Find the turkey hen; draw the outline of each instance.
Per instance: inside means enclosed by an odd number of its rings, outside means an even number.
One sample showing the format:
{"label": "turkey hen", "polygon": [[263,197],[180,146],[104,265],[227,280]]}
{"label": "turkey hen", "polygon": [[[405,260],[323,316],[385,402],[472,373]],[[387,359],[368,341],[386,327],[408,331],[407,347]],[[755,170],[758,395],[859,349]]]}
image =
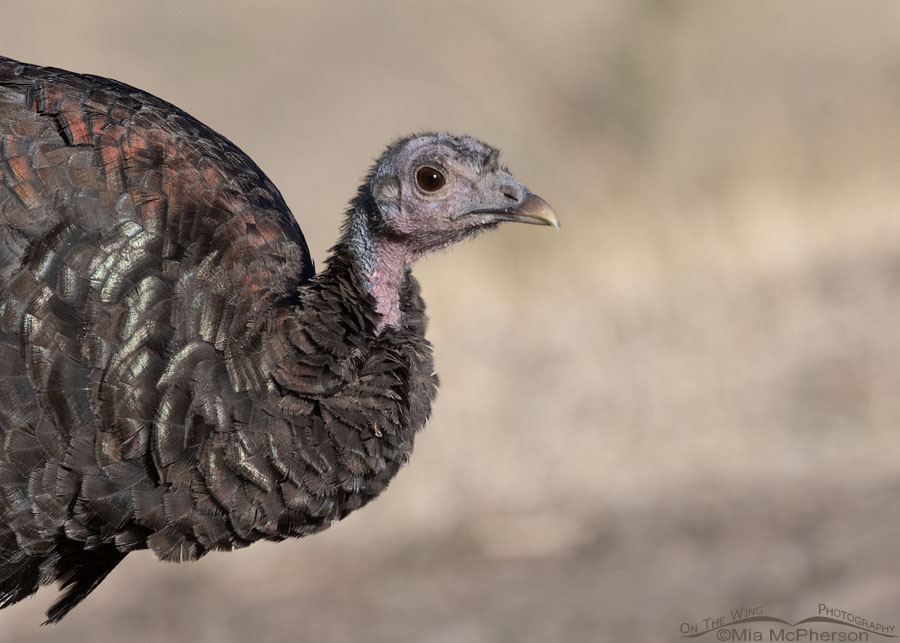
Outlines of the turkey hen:
{"label": "turkey hen", "polygon": [[47,613],[50,622],[58,621],[98,585],[129,551],[146,548],[168,561],[194,560],[212,550],[229,550],[259,540],[302,536],[321,530],[379,495],[409,456],[415,434],[426,423],[437,386],[422,299],[409,267],[416,258],[508,220],[559,226],[552,209],[507,172],[497,150],[473,138],[429,133],[396,140],[380,157],[350,203],[340,238],[317,275],[301,230],[276,188],[250,159],[226,139],[171,104],[117,81],[0,59],[0,607],[8,606],[36,592],[40,585],[58,580],[66,591]]}

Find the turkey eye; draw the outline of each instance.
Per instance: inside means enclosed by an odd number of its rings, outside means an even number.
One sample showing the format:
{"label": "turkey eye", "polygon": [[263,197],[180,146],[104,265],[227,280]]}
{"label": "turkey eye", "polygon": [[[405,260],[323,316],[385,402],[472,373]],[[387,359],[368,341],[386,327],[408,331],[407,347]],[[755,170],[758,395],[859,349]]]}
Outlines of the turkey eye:
{"label": "turkey eye", "polygon": [[442,188],[445,184],[445,177],[441,172],[430,166],[423,166],[416,171],[416,180],[419,187],[426,192],[435,192]]}

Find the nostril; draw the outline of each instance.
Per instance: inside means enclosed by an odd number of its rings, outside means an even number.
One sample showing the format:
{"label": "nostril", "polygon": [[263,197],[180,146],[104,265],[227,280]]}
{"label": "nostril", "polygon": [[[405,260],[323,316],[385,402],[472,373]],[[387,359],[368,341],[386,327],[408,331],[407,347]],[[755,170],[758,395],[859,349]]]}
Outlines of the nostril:
{"label": "nostril", "polygon": [[519,197],[518,190],[513,186],[505,185],[500,188],[500,192],[508,199],[514,202],[519,202]]}

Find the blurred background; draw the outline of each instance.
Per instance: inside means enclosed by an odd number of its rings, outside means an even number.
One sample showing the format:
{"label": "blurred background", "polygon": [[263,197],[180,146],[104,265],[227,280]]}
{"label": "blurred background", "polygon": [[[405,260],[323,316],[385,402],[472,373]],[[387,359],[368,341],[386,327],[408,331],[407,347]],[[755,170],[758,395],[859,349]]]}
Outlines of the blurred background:
{"label": "blurred background", "polygon": [[442,392],[410,464],[378,501],[315,538],[210,555],[196,564],[163,564],[145,552],[131,555],[89,599],[57,627],[38,627],[56,589],[0,612],[0,642],[86,641],[549,642],[678,640],[683,626],[752,606],[791,622],[816,615],[819,602],[900,628],[900,129],[900,3],[822,1],[815,3],[642,0],[376,2],[219,2],[76,0],[64,3],[0,0],[0,53],[20,60],[112,77],[160,95],[229,137],[257,161],[280,189],[299,220],[319,265],[335,238],[344,207],[373,158],[395,136],[423,128],[473,134],[503,149],[506,165],[558,210],[562,231],[513,225],[420,263],[416,269],[428,302]]}

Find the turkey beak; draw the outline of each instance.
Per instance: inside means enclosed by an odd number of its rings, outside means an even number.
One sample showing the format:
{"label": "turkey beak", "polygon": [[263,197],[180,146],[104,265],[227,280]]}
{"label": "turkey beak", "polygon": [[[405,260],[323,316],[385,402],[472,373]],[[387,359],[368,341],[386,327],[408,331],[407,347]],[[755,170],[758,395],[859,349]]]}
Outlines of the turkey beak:
{"label": "turkey beak", "polygon": [[516,205],[504,208],[491,207],[470,211],[468,215],[488,215],[491,222],[512,221],[540,225],[549,225],[559,229],[560,225],[556,214],[550,205],[541,197],[526,191],[524,197]]}
{"label": "turkey beak", "polygon": [[499,213],[508,216],[510,221],[518,221],[524,223],[543,225],[550,225],[558,229],[560,228],[559,220],[555,212],[549,204],[542,198],[529,192],[522,201],[515,206]]}

